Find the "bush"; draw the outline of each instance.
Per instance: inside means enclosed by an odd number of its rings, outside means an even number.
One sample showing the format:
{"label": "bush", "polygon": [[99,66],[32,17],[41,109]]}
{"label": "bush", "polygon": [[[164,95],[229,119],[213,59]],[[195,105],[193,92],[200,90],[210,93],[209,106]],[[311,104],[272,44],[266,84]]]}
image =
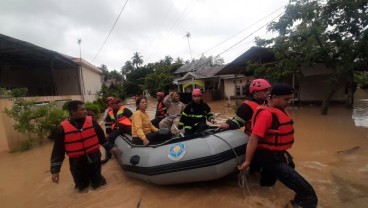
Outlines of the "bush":
{"label": "bush", "polygon": [[[11,109],[5,108],[4,113],[15,121],[13,126],[15,130],[28,136],[28,140],[24,142],[21,146],[20,150],[26,150],[31,148],[36,140],[40,144],[42,144],[46,138],[47,135],[60,124],[61,121],[68,117],[66,112],[57,107],[56,103],[46,103],[43,105],[35,105],[37,100],[33,99],[29,99],[27,100],[23,97],[15,97],[11,100],[13,101],[13,105]],[[18,91],[12,95],[25,95],[25,91]]]}

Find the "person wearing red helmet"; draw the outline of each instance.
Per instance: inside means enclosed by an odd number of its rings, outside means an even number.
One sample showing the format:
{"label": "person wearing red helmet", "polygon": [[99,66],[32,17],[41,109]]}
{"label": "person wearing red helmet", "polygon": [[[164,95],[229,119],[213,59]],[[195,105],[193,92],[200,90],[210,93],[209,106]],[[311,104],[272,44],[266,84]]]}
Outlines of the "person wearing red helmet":
{"label": "person wearing red helmet", "polygon": [[185,135],[190,135],[192,134],[201,132],[205,130],[208,126],[206,123],[206,119],[212,123],[216,123],[213,117],[213,113],[212,113],[210,108],[202,99],[202,94],[200,89],[193,89],[192,94],[192,102],[189,103],[184,109],[181,115],[181,117],[178,126],[179,124],[179,129],[184,129]]}
{"label": "person wearing red helmet", "polygon": [[112,149],[115,139],[120,135],[127,134],[131,134],[131,126],[132,124],[130,119],[133,114],[131,110],[122,105],[120,100],[116,98],[114,98],[109,100],[109,106],[111,109],[108,113],[105,118],[105,129],[108,140]]}
{"label": "person wearing red helmet", "polygon": [[251,119],[253,114],[258,106],[265,104],[267,98],[269,94],[271,87],[270,83],[264,79],[256,79],[252,81],[251,80],[249,88],[250,93],[243,102],[237,109],[236,114],[232,119],[228,119],[225,123],[221,123],[219,127],[224,130],[229,129],[238,129],[245,126],[245,133],[250,135],[251,129]]}
{"label": "person wearing red helmet", "polygon": [[273,85],[270,92],[269,101],[267,106],[261,106],[256,109],[252,118],[252,131],[246,149],[245,161],[237,168],[240,170],[246,170],[253,163],[259,164],[261,177],[260,182],[260,186],[273,186],[278,179],[281,182],[287,187],[296,193],[294,198],[291,202],[292,207],[302,207],[313,208],[317,207],[318,199],[313,187],[295,169],[295,165],[292,161],[292,156],[286,151],[292,147],[294,140],[294,134],[293,121],[286,109],[293,97],[295,91],[290,85],[283,83]]}
{"label": "person wearing red helmet", "polygon": [[106,107],[105,105],[106,109],[104,113],[103,118],[106,118],[107,115],[110,110],[111,110],[113,109],[109,106],[109,102],[114,99],[116,98],[109,96],[111,97],[107,97],[106,100]]}
{"label": "person wearing red helmet", "polygon": [[160,91],[156,93],[158,104],[157,102],[155,118],[151,120],[151,123],[157,128],[159,128],[159,125],[160,121],[164,119],[167,111],[167,107],[165,106],[163,102],[164,98],[165,97],[163,92]]}

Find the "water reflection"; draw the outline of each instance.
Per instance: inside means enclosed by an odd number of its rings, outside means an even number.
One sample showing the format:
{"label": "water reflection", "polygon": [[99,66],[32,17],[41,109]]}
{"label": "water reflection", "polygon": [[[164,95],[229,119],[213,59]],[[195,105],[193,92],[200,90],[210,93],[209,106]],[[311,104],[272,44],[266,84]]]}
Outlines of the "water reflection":
{"label": "water reflection", "polygon": [[363,127],[368,128],[368,99],[360,99],[355,101],[352,117],[357,127]]}

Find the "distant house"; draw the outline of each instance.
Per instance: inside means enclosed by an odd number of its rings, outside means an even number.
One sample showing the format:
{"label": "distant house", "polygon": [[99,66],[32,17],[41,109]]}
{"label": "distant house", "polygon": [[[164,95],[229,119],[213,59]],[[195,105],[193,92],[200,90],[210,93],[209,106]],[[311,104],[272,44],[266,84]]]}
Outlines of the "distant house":
{"label": "distant house", "polygon": [[[249,76],[241,77],[243,74],[247,75],[246,72],[247,65],[249,61],[268,67],[273,67],[277,62],[272,48],[252,47],[242,54],[233,61],[225,66],[225,67],[221,70],[215,75],[227,75],[231,74],[235,76],[234,80],[226,82],[224,83],[226,95],[232,98],[236,96],[243,95],[247,85],[255,77]],[[321,102],[326,96],[328,88],[328,83],[327,81],[332,72],[331,70],[326,68],[323,64],[316,64],[314,67],[302,70],[303,76],[300,80],[295,80],[294,87],[296,90],[295,99],[301,102],[308,103],[310,102],[317,103]],[[345,100],[345,92],[344,83],[341,83],[341,88],[337,91],[331,101],[341,102]]]}
{"label": "distant house", "polygon": [[[102,84],[102,71],[88,62],[82,59],[76,58],[34,45],[30,43],[0,34],[0,88],[11,90],[17,88],[27,88],[30,97],[36,97],[42,102],[59,101],[75,99],[86,101],[93,101],[97,99],[97,93],[100,89]],[[11,122],[3,113],[0,118],[0,151],[8,146],[11,150],[23,138],[11,128]],[[3,111],[5,107],[9,108],[13,104],[5,97],[0,95],[0,111]],[[9,143],[3,146],[2,143]]]}

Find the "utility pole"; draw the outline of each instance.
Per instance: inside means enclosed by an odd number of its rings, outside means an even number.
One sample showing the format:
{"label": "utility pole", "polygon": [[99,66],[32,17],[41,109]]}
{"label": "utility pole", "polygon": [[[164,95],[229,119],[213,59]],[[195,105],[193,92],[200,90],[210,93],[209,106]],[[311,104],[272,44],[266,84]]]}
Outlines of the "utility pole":
{"label": "utility pole", "polygon": [[[191,38],[191,35],[188,31],[185,36],[187,37],[188,44],[191,60],[191,69],[192,67],[191,71],[193,72],[193,63],[192,63],[193,61],[191,49],[190,44],[189,38]],[[192,73],[192,90],[195,89],[194,76]]]}
{"label": "utility pole", "polygon": [[80,77],[79,75],[81,88],[82,99],[84,102],[85,98],[84,96],[85,94],[85,90],[84,81],[82,67],[82,63],[81,48],[82,39],[80,38],[78,38],[77,42],[79,46],[80,52],[80,65],[79,69]]}

